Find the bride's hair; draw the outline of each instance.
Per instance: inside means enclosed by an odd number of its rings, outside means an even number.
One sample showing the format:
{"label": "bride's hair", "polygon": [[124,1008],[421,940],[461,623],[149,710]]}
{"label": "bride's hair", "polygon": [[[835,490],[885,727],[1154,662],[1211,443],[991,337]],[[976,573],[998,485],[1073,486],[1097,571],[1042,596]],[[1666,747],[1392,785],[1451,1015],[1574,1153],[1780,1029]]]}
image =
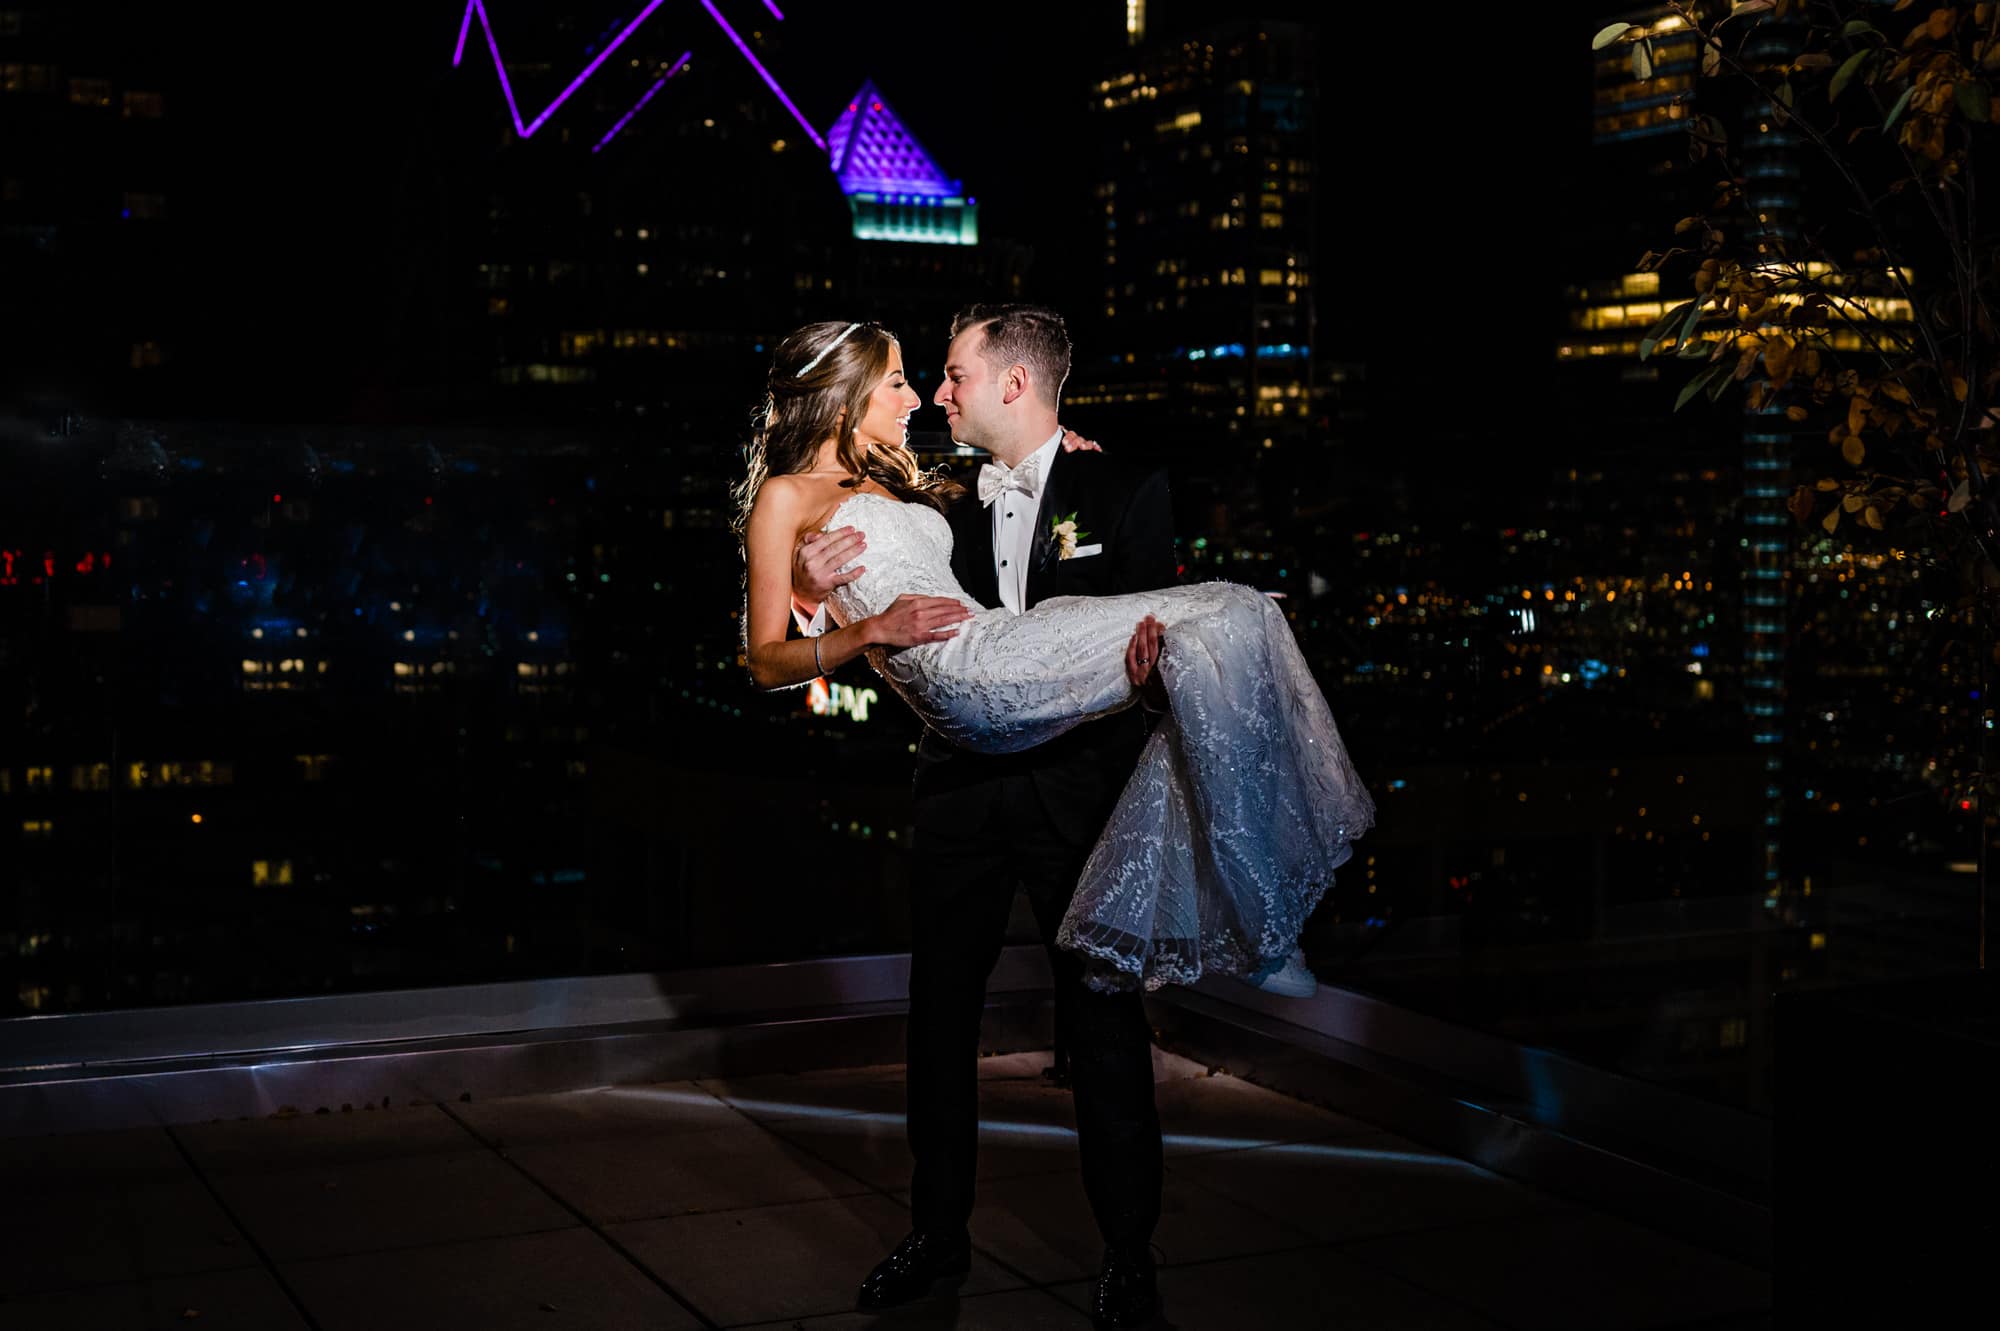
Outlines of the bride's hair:
{"label": "bride's hair", "polygon": [[837,435],[837,458],[850,477],[842,484],[852,486],[871,479],[905,502],[922,502],[943,511],[965,490],[939,470],[923,471],[905,442],[864,446],[855,434],[872,394],[886,375],[894,336],[877,324],[824,322],[801,327],[779,343],[772,359],[764,402],[755,414],[753,436],[746,451],[747,473],[732,491],[738,507],[731,527],[741,536],[762,485],[770,477],[809,470],[816,462],[821,444],[830,435]]}

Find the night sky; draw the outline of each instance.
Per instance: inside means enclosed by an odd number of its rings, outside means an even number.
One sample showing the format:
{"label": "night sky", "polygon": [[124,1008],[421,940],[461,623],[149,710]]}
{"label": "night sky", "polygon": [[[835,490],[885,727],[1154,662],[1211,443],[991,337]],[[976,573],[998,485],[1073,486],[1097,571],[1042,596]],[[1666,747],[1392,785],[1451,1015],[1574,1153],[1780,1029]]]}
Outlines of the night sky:
{"label": "night sky", "polygon": [[[177,7],[131,4],[78,5],[72,13],[97,28],[89,45],[117,51],[119,82],[138,87],[153,73],[170,88],[184,298],[202,309],[209,339],[242,345],[247,373],[297,382],[307,415],[315,381],[367,360],[393,320],[408,261],[399,252],[455,116],[497,109],[500,95],[476,28],[465,70],[449,67],[463,0],[364,0],[335,7],[308,4]],[[1562,284],[1562,235],[1579,223],[1580,152],[1587,138],[1589,15],[1510,19],[1516,27],[1425,25],[1380,6],[1370,20],[1340,15],[1321,25],[1320,314],[1323,354],[1368,362],[1380,403],[1453,385],[1448,415],[1481,412],[1508,390],[1545,384]],[[981,198],[984,226],[1056,254],[1063,192],[1088,182],[1094,150],[1081,104],[1119,26],[1122,3],[957,5],[890,0],[864,6],[790,0],[775,72],[822,132],[863,78],[872,76],[945,167]],[[496,30],[510,62],[539,57],[561,72],[581,64],[576,49],[536,51],[531,40],[535,13],[571,12],[583,30],[613,32],[642,7],[640,0],[489,0]],[[693,0],[669,0],[642,31],[685,29],[701,77],[741,77],[740,59]],[[770,23],[762,4],[731,0],[722,11],[742,28]],[[538,107],[561,80],[521,75],[520,101]],[[1155,2],[1155,30],[1175,21],[1172,7]],[[1263,7],[1274,14],[1313,8],[1284,1]],[[1041,276],[1061,285],[1060,257]]]}

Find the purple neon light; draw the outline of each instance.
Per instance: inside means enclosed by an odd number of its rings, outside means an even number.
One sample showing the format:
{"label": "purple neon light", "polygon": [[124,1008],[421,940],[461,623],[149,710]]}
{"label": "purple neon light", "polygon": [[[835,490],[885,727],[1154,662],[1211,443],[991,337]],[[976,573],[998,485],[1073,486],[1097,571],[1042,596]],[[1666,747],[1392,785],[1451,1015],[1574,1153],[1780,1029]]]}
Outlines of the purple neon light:
{"label": "purple neon light", "polygon": [[807,120],[738,34],[725,20],[710,0],[701,0],[702,5],[803,128],[808,136],[823,153],[827,148],[826,142]]}
{"label": "purple neon light", "polygon": [[533,121],[524,125],[497,44],[483,0],[468,0],[453,60],[454,68],[461,64],[473,14],[477,14],[518,135],[523,138],[531,136],[546,122],[550,115],[580,88],[604,62],[665,0],[652,0],[557,96]]}
{"label": "purple neon light", "polygon": [[602,150],[638,113],[667,82],[684,68],[691,57],[691,50],[684,53],[664,75],[654,83],[632,108],[612,126],[607,133],[591,150],[593,154]]}
{"label": "purple neon light", "polygon": [[779,9],[774,0],[763,0],[766,7],[779,22],[784,21],[784,15]]}

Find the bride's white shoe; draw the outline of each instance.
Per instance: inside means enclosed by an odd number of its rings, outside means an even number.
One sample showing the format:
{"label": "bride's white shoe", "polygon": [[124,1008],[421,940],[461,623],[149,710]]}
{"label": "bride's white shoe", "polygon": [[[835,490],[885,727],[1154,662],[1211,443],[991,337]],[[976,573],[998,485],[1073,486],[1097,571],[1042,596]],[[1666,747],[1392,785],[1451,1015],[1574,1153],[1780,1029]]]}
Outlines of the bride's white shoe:
{"label": "bride's white shoe", "polygon": [[1304,998],[1314,996],[1318,987],[1316,977],[1306,963],[1302,950],[1295,948],[1280,966],[1248,976],[1242,982],[1264,991],[1287,997]]}

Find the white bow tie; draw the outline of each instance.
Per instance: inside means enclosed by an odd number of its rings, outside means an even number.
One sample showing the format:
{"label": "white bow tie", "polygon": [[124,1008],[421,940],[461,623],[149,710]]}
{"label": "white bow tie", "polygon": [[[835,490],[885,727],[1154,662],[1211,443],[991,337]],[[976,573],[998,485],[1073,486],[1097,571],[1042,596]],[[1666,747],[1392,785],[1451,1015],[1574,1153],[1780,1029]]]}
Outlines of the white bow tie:
{"label": "white bow tie", "polygon": [[991,505],[999,495],[1009,490],[1015,490],[1028,497],[1035,496],[1039,482],[1038,459],[1031,457],[1012,469],[1003,464],[983,463],[977,477],[977,492],[982,505]]}

